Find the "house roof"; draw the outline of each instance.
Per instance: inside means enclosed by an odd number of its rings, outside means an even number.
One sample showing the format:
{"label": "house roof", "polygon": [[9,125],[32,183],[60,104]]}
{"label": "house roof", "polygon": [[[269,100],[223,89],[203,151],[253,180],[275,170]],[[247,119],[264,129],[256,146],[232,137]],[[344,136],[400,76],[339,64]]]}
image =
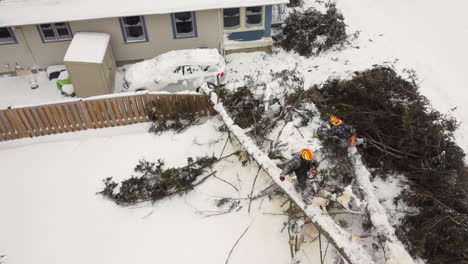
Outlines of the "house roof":
{"label": "house roof", "polygon": [[0,27],[25,25],[93,19],[113,17],[118,17],[138,15],[163,14],[176,12],[193,11],[224,8],[279,4],[289,2],[289,0],[130,0],[28,0],[0,0]]}

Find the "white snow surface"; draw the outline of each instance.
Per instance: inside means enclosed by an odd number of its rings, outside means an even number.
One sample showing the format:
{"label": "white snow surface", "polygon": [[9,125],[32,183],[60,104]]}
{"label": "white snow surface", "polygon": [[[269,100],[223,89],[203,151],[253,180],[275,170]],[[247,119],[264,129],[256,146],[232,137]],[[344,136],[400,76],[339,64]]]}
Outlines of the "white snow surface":
{"label": "white snow surface", "polygon": [[102,63],[104,57],[110,40],[110,34],[106,33],[88,32],[78,32],[74,34],[74,35],[65,55],[64,60],[66,62],[73,62],[96,63]]}
{"label": "white snow surface", "polygon": [[[285,199],[260,199],[252,202],[250,215],[246,210],[248,198],[258,167],[254,166],[243,167],[235,156],[216,164],[213,169],[218,178],[231,182],[239,191],[213,176],[186,195],[165,199],[153,204],[147,203],[129,207],[121,207],[97,194],[104,187],[102,180],[110,176],[117,181],[129,178],[133,173],[133,169],[141,157],[154,162],[161,157],[166,163],[166,168],[185,166],[187,156],[220,155],[228,135],[214,129],[223,123],[215,119],[211,119],[201,125],[191,127],[181,134],[166,132],[158,136],[147,132],[149,123],[129,126],[23,139],[0,143],[0,165],[2,172],[0,179],[0,206],[2,213],[0,220],[0,255],[7,255],[1,260],[11,264],[36,263],[40,264],[87,263],[198,263],[215,264],[224,263],[233,245],[244,230],[250,225],[249,230],[238,244],[232,254],[229,263],[261,263],[282,264],[291,262],[287,231],[281,232],[286,216],[270,214],[282,214],[280,206]],[[209,216],[225,210],[214,205],[219,197],[241,198],[242,210],[218,216]],[[299,255],[315,260],[320,258],[316,240],[314,243],[304,243]],[[255,186],[257,191],[271,185],[271,179],[261,172]],[[228,143],[224,155],[232,153],[235,149]],[[336,256],[330,247],[326,263]]]}
{"label": "white snow surface", "polygon": [[130,2],[123,0],[82,0],[78,1],[74,0],[4,0],[0,2],[0,27],[20,25],[25,25],[79,20],[140,15],[163,14],[178,12],[228,8],[287,3],[287,0],[180,0],[174,1],[156,0],[137,0]]}
{"label": "white snow surface", "polygon": [[[32,105],[49,102],[58,102],[68,100],[65,96],[61,95],[61,93],[57,88],[55,83],[57,79],[49,80],[46,72],[40,72],[36,74],[24,76],[0,76],[0,109],[4,109],[8,107],[12,107],[20,105],[26,105],[30,104]],[[31,78],[35,78],[38,84],[38,88],[32,90],[29,80]]]}

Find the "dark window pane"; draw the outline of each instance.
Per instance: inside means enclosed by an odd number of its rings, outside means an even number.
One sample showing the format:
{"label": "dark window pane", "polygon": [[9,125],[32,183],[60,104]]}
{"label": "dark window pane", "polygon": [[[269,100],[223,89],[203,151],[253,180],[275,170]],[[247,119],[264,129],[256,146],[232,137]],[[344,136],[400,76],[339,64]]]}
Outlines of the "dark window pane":
{"label": "dark window pane", "polygon": [[247,27],[258,26],[260,26],[262,21],[262,16],[260,15],[251,15],[247,16],[247,22],[246,20]]}
{"label": "dark window pane", "polygon": [[57,39],[55,33],[52,29],[48,29],[46,30],[42,30],[43,34],[45,40],[55,40]]}
{"label": "dark window pane", "polygon": [[175,13],[174,16],[176,20],[176,22],[183,22],[191,20],[192,17],[192,13],[190,12],[183,12],[179,13]]}
{"label": "dark window pane", "polygon": [[254,7],[247,7],[246,10],[246,14],[259,13],[261,13],[262,9],[262,7],[260,6],[256,6]]}
{"label": "dark window pane", "polygon": [[4,43],[13,42],[13,37],[7,28],[0,28],[0,43]]}
{"label": "dark window pane", "polygon": [[138,25],[140,22],[140,18],[139,16],[136,16],[132,17],[127,17],[123,18],[124,22],[124,24],[129,25]]}
{"label": "dark window pane", "polygon": [[224,28],[229,29],[238,28],[240,25],[240,17],[238,16],[236,17],[224,17]]}
{"label": "dark window pane", "polygon": [[67,39],[71,38],[71,35],[69,31],[68,32],[68,28],[64,27],[66,28],[56,28],[58,34],[60,39]]}
{"label": "dark window pane", "polygon": [[229,9],[225,9],[224,8],[223,13],[225,17],[228,16],[239,16],[240,12],[240,9],[238,8],[227,8]]}
{"label": "dark window pane", "polygon": [[144,34],[142,27],[138,26],[135,26],[131,27],[126,27],[126,32],[128,41],[129,40],[140,40],[145,39]]}
{"label": "dark window pane", "polygon": [[55,26],[58,27],[66,27],[66,24],[64,23],[55,23]]}
{"label": "dark window pane", "polygon": [[177,33],[185,34],[188,33],[192,33],[193,31],[193,27],[192,22],[178,22],[177,24],[176,22],[176,27]]}

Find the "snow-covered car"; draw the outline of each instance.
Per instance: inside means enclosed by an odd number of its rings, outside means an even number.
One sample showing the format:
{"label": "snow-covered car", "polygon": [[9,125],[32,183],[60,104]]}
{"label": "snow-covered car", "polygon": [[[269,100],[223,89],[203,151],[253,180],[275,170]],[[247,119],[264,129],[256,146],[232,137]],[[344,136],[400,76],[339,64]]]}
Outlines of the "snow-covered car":
{"label": "snow-covered car", "polygon": [[143,90],[156,91],[164,90],[165,91],[171,91],[194,90],[202,84],[207,82],[216,83],[218,78],[223,85],[225,77],[225,60],[219,53],[217,49],[189,49],[187,50],[177,50],[168,52],[151,59],[136,63],[126,70],[123,80],[123,86],[126,91],[139,91]]}

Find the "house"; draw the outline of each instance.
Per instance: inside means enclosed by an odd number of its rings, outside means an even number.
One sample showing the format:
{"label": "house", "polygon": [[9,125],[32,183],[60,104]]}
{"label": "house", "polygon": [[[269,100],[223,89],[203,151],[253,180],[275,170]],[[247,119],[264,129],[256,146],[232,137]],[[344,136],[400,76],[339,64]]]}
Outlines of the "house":
{"label": "house", "polygon": [[0,0],[0,73],[12,72],[18,69],[43,69],[50,65],[63,64],[63,58],[73,37],[76,32],[96,32],[110,34],[110,45],[118,65],[149,59],[165,52],[176,49],[201,48],[217,48],[222,53],[256,50],[270,50],[272,44],[271,35],[272,5],[283,4],[289,0],[135,0],[131,1],[115,0]]}

